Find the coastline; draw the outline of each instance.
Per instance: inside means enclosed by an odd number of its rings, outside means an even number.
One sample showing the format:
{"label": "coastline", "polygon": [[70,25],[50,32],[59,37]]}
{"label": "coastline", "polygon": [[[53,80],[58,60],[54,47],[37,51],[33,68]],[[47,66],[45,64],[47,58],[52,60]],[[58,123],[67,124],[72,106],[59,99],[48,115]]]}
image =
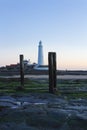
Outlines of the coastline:
{"label": "coastline", "polygon": [[[67,79],[65,80],[70,79],[87,79],[87,75],[57,75],[57,79]],[[24,78],[37,79],[48,79],[49,77],[49,75],[24,75]],[[0,78],[20,78],[20,75],[14,75],[12,76],[0,76]]]}

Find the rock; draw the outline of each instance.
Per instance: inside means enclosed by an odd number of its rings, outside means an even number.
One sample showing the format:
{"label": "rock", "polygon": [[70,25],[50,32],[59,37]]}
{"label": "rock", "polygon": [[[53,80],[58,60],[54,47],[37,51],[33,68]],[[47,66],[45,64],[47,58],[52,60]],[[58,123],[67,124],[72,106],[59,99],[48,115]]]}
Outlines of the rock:
{"label": "rock", "polygon": [[28,96],[17,96],[13,98],[13,97],[8,96],[0,97],[0,103],[1,107],[0,116],[0,129],[3,130],[29,130],[27,129],[34,130],[73,130],[87,130],[87,103],[86,99],[73,99],[69,100],[48,94],[43,95],[45,94],[40,95],[36,94],[31,94]]}

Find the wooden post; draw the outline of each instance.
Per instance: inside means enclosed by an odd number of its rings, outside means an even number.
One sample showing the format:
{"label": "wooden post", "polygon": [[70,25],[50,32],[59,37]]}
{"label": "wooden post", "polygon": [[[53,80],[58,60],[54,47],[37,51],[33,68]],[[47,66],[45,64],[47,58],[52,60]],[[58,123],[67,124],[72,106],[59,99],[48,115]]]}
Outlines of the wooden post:
{"label": "wooden post", "polygon": [[49,71],[49,92],[54,94],[56,91],[56,53],[54,52],[49,52],[48,55]]}
{"label": "wooden post", "polygon": [[21,88],[19,89],[23,89],[24,87],[24,64],[23,59],[23,55],[20,55],[20,76],[21,84]]}

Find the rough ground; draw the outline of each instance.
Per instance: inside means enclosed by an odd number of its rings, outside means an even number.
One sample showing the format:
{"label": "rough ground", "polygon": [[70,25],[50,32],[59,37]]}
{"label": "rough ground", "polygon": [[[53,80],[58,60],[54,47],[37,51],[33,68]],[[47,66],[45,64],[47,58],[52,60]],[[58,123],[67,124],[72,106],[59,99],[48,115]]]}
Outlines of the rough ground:
{"label": "rough ground", "polygon": [[0,96],[0,130],[74,130],[87,130],[87,100],[85,99],[67,99],[67,97],[58,97],[58,96],[46,93],[47,94],[30,94],[26,96],[27,95],[18,95],[4,96]]}

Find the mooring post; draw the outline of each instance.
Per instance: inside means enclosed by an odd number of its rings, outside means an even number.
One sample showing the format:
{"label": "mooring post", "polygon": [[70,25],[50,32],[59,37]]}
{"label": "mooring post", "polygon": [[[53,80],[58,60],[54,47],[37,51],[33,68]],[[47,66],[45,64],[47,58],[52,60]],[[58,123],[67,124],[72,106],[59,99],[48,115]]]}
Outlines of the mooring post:
{"label": "mooring post", "polygon": [[49,71],[49,92],[54,94],[56,91],[56,53],[54,52],[49,52],[48,55]]}
{"label": "mooring post", "polygon": [[24,64],[23,59],[23,55],[20,55],[20,75],[21,85],[21,89],[25,88],[24,87]]}

